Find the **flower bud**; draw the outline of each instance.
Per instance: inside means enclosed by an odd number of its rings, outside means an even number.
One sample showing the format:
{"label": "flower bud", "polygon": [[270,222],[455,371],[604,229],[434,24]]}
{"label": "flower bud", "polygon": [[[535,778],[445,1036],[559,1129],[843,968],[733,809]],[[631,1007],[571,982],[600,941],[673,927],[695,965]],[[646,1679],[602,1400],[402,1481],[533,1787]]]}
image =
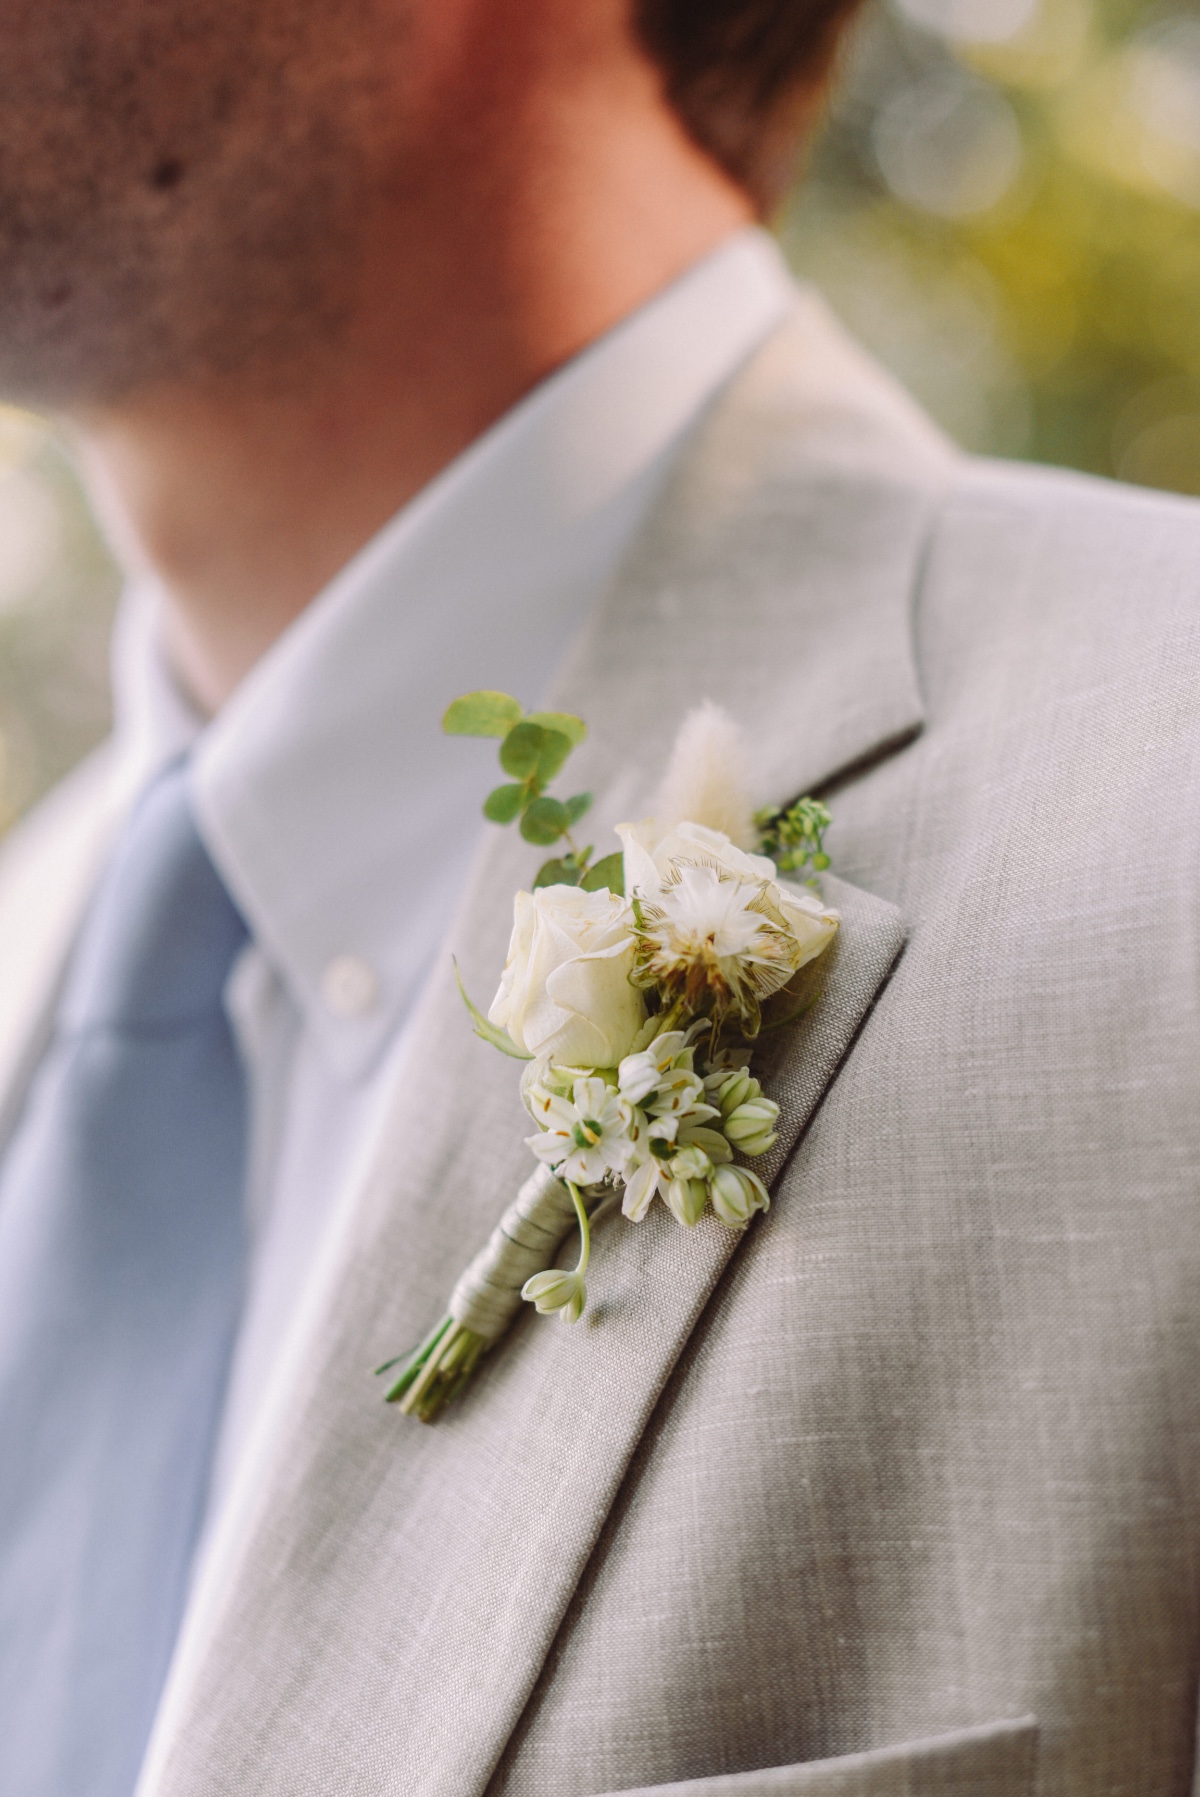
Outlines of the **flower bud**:
{"label": "flower bud", "polygon": [[680,1222],[689,1227],[694,1226],[703,1214],[708,1196],[708,1185],[706,1180],[689,1178],[673,1178],[669,1184],[666,1196],[669,1207]]}
{"label": "flower bud", "polygon": [[779,1115],[779,1106],[773,1101],[760,1096],[738,1106],[725,1119],[724,1132],[731,1143],[743,1153],[752,1157],[765,1153],[776,1141],[775,1125]]}
{"label": "flower bud", "polygon": [[730,1227],[743,1227],[756,1211],[769,1208],[769,1196],[761,1180],[749,1170],[731,1166],[719,1167],[710,1180],[709,1187],[714,1209],[720,1221]]}
{"label": "flower bud", "polygon": [[717,1087],[716,1100],[723,1117],[727,1117],[739,1106],[748,1100],[758,1097],[760,1090],[758,1082],[744,1069],[738,1069],[726,1076]]}
{"label": "flower bud", "polygon": [[712,1162],[702,1148],[695,1144],[691,1144],[681,1149],[673,1158],[670,1170],[676,1179],[705,1180],[712,1171]]}
{"label": "flower bud", "polygon": [[655,1038],[646,1049],[626,1056],[619,1066],[618,1077],[621,1094],[638,1105],[660,1085],[673,1070],[681,1068],[686,1075],[691,1073],[692,1054],[686,1045],[685,1032],[670,1031]]}
{"label": "flower bud", "polygon": [[586,1288],[583,1278],[573,1271],[551,1269],[531,1277],[522,1288],[521,1298],[534,1303],[539,1314],[551,1314],[558,1310],[565,1322],[572,1323],[578,1320],[586,1304]]}
{"label": "flower bud", "polygon": [[715,1165],[730,1161],[733,1157],[733,1151],[725,1136],[718,1130],[703,1124],[694,1124],[688,1120],[684,1145],[702,1150],[707,1159]]}

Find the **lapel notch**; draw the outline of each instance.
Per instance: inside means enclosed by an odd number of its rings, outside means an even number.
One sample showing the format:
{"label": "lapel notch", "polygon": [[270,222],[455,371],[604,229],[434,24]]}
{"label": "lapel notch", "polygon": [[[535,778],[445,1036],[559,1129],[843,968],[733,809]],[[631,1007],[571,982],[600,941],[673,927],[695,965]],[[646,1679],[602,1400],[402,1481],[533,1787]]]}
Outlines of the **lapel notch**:
{"label": "lapel notch", "polygon": [[752,749],[757,802],[780,802],[825,788],[919,734],[924,715],[914,647],[915,593],[933,523],[958,467],[957,453],[847,338],[815,295],[801,289],[795,314],[764,346],[699,424],[661,501],[567,664],[557,701],[582,708],[592,727],[586,759],[600,776],[632,758],[630,736],[641,769],[662,769],[684,712],[706,697],[720,702],[743,725]]}

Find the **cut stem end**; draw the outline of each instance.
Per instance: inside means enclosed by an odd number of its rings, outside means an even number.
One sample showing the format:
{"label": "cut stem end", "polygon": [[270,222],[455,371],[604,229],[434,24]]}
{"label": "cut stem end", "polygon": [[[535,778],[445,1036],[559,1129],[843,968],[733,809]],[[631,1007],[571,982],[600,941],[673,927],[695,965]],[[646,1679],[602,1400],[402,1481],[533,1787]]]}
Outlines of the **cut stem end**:
{"label": "cut stem end", "polygon": [[484,1338],[446,1316],[420,1346],[404,1360],[402,1373],[387,1392],[385,1402],[398,1404],[402,1412],[431,1423],[443,1407],[453,1400],[467,1382],[489,1344]]}

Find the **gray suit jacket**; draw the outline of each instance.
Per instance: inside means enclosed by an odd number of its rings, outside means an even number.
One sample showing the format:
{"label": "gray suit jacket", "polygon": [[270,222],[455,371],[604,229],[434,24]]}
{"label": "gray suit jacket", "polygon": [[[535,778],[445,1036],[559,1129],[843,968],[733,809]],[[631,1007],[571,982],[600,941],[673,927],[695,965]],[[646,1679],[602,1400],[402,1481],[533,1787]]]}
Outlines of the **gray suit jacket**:
{"label": "gray suit jacket", "polygon": [[[797,314],[715,404],[556,694],[594,724],[584,758],[601,825],[644,811],[681,714],[702,694],[722,699],[749,729],[763,796],[828,791],[842,935],[821,1002],[775,1049],[770,1079],[786,1110],[771,1212],[737,1238],[709,1219],[689,1234],[662,1214],[597,1230],[587,1320],[574,1330],[525,1316],[453,1413],[426,1429],[384,1407],[366,1369],[430,1327],[457,1273],[528,1169],[513,1069],[469,1035],[446,962],[434,978],[383,1137],[341,1202],[337,1249],[298,1321],[269,1416],[191,1614],[140,1790],[150,1797],[586,1797],[631,1790],[663,1797],[1071,1797],[1191,1791],[1200,1631],[1200,510],[1193,503],[957,457],[803,297]],[[530,851],[496,832],[453,931],[469,987],[494,981]],[[98,775],[84,796],[16,845],[0,898],[0,937],[74,830],[78,892],[103,839]],[[70,928],[65,900],[1,1051],[16,1094]]]}

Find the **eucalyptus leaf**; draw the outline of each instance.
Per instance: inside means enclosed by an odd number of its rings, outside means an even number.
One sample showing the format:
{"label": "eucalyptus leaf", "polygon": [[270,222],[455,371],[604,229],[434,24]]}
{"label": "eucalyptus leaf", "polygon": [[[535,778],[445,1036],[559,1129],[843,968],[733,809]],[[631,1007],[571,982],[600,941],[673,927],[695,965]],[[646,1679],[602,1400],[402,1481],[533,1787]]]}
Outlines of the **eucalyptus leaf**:
{"label": "eucalyptus leaf", "polygon": [[583,817],[590,808],[593,801],[593,796],[589,791],[575,795],[565,802],[569,818],[572,825]]}
{"label": "eucalyptus leaf", "polygon": [[578,886],[580,882],[580,870],[571,858],[547,860],[538,871],[533,884],[533,890],[554,885]]}
{"label": "eucalyptus leaf", "polygon": [[574,715],[556,712],[536,712],[529,715],[529,720],[547,729],[566,736],[572,747],[578,746],[587,736],[587,727],[583,720]]}
{"label": "eucalyptus leaf", "polygon": [[452,702],[443,716],[442,727],[445,733],[487,737],[505,737],[523,716],[523,709],[516,699],[502,692],[482,690],[461,697]]}
{"label": "eucalyptus leaf", "polygon": [[458,989],[473,1022],[475,1034],[510,1057],[524,1061],[531,1061],[534,1057],[519,1050],[505,1031],[492,1024],[474,1005],[466,991],[455,959],[453,963]]}
{"label": "eucalyptus leaf", "polygon": [[558,774],[571,752],[573,746],[568,738],[561,732],[541,726],[544,740],[538,757],[536,777],[540,785],[545,786]]}
{"label": "eucalyptus leaf", "polygon": [[541,797],[534,800],[526,809],[521,819],[520,827],[521,835],[529,842],[547,846],[557,841],[569,827],[569,818],[566,807],[559,801],[552,798]]}
{"label": "eucalyptus leaf", "polygon": [[623,853],[619,851],[603,858],[589,869],[580,883],[585,891],[598,891],[606,888],[618,896],[623,896],[625,891]]}
{"label": "eucalyptus leaf", "polygon": [[540,726],[526,719],[516,723],[506,734],[499,752],[500,764],[504,771],[516,780],[528,780],[538,772],[540,759],[549,739],[549,734]]}
{"label": "eucalyptus leaf", "polygon": [[490,792],[484,802],[483,811],[486,818],[498,824],[509,824],[520,813],[528,795],[527,788],[521,783],[499,785]]}

